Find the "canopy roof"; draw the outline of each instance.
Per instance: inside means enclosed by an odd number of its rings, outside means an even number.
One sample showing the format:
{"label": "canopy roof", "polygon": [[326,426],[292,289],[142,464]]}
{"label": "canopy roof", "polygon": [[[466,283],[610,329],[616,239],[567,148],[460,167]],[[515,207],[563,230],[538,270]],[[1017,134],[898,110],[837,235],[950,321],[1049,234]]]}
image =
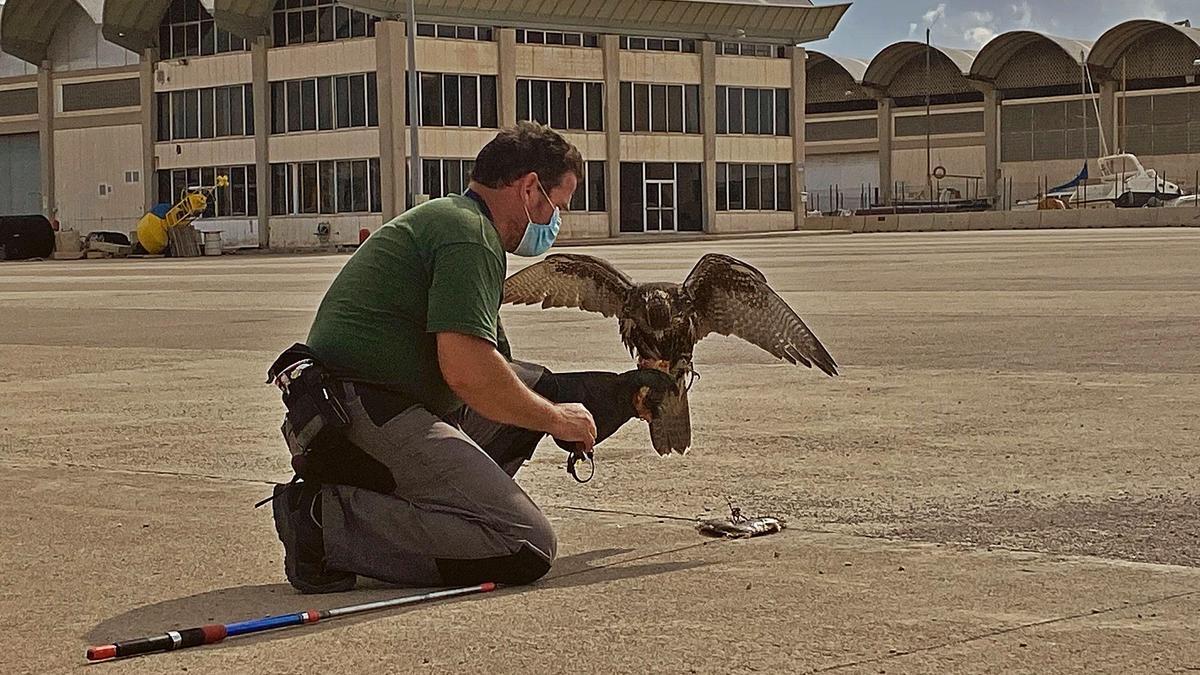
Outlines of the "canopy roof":
{"label": "canopy roof", "polygon": [[851,78],[856,84],[862,84],[863,78],[871,62],[862,59],[832,55],[820,51],[808,50],[808,66],[811,67],[825,61],[833,62]]}
{"label": "canopy roof", "polygon": [[[741,40],[788,45],[823,39],[830,35],[850,4],[814,6],[810,0],[422,0],[415,0],[416,15],[424,22],[477,23],[509,27],[708,39]],[[347,0],[346,4],[376,15],[395,18],[403,17],[407,11],[408,0]]]}
{"label": "canopy roof", "polygon": [[[873,88],[886,89],[903,67],[914,57],[925,53],[926,46],[925,42],[909,41],[901,41],[890,45],[877,54],[871,61],[862,78],[862,83]],[[969,75],[977,53],[973,51],[941,47],[932,44],[932,50],[943,55],[953,63],[964,77]]]}
{"label": "canopy roof", "polygon": [[1124,22],[1106,30],[1094,44],[1088,58],[1089,65],[1107,70],[1114,69],[1122,56],[1133,44],[1146,35],[1165,29],[1178,31],[1182,35],[1200,48],[1200,29],[1149,19],[1138,19]]}
{"label": "canopy roof", "polygon": [[994,81],[1000,74],[1008,63],[1022,50],[1034,44],[1041,43],[1051,45],[1060,50],[1076,63],[1082,65],[1091,50],[1093,43],[1086,41],[1049,35],[1035,31],[1019,30],[1004,33],[995,37],[984,46],[976,56],[970,71],[970,76],[975,79]]}

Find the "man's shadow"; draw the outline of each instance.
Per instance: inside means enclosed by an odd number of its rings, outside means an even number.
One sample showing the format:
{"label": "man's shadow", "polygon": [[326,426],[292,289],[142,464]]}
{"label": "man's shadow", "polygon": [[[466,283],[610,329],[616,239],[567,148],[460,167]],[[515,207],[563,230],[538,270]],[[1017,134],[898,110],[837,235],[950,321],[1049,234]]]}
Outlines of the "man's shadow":
{"label": "man's shadow", "polygon": [[[373,580],[361,579],[358,588],[349,592],[317,596],[299,594],[287,584],[250,585],[216,590],[139,607],[98,623],[85,637],[89,644],[103,644],[213,623],[223,623],[267,616],[288,614],[322,607],[345,606],[417,594],[433,589],[401,588]],[[634,549],[618,548],[599,549],[557,559],[547,577],[532,585],[499,589],[496,593],[509,594],[523,593],[550,588],[567,588],[693,569],[711,564],[703,560],[693,560],[629,565],[624,563],[694,548],[703,544],[692,544],[678,548],[628,560],[596,565],[591,563],[631,552]],[[336,625],[345,625],[420,610],[420,604],[338,620]],[[286,631],[271,631],[230,641],[208,648],[219,649],[234,645],[273,640],[293,634]],[[487,598],[485,593],[442,602],[475,602]],[[329,628],[334,624],[319,623],[304,630],[309,634]]]}

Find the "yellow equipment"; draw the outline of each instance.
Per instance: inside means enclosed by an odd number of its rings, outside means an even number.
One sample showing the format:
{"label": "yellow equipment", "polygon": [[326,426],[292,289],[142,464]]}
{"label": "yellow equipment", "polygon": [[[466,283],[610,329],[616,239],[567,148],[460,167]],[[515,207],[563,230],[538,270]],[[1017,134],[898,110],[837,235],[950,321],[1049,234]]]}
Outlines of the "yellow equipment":
{"label": "yellow equipment", "polygon": [[214,191],[219,188],[228,186],[228,176],[218,175],[215,185],[185,187],[181,193],[180,200],[161,217],[152,212],[148,212],[139,220],[137,228],[137,240],[148,254],[161,254],[168,246],[168,230],[174,227],[188,224],[203,214]]}

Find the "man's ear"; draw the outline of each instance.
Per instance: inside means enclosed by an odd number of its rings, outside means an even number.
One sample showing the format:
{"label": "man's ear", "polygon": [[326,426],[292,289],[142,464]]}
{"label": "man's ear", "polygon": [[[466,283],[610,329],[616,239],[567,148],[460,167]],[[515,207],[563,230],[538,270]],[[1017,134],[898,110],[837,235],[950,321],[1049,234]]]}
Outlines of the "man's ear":
{"label": "man's ear", "polygon": [[522,191],[529,190],[536,190],[538,185],[538,175],[534,172],[529,172],[518,179],[517,183]]}

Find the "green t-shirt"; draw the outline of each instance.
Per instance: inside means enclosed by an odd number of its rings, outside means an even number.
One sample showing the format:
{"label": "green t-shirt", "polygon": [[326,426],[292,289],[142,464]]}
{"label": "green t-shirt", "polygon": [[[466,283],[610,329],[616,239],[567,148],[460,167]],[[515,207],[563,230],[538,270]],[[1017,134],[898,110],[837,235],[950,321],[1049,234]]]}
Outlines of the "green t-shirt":
{"label": "green t-shirt", "polygon": [[334,372],[348,378],[380,383],[442,417],[462,404],[444,381],[437,360],[436,332],[457,332],[490,340],[506,358],[511,358],[499,317],[507,261],[497,231],[472,198],[456,195],[425,202],[384,225],[361,245],[337,276],[321,302],[306,342]]}

